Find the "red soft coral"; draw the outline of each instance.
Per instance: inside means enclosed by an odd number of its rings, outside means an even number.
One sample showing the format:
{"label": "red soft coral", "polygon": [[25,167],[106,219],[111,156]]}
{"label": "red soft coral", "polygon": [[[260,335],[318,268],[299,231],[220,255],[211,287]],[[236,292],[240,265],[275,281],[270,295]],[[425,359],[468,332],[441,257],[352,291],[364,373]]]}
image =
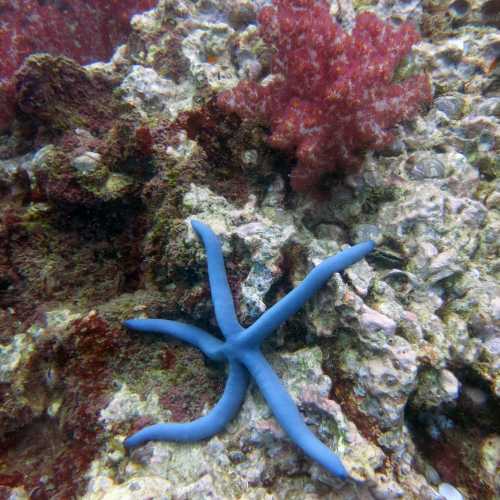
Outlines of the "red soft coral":
{"label": "red soft coral", "polygon": [[420,37],[411,24],[405,23],[397,28],[378,19],[374,14],[366,12],[358,15],[351,35],[347,34],[332,18],[326,0],[273,0],[273,6],[264,7],[259,14],[261,37],[276,49],[272,63],[275,79],[265,87],[254,82],[241,82],[236,88],[219,94],[218,103],[225,110],[235,112],[243,118],[256,119],[271,126],[270,144],[279,150],[296,153],[297,163],[291,174],[291,184],[295,191],[307,191],[317,186],[323,174],[342,169],[346,170],[359,167],[365,149],[381,150],[394,140],[392,129],[395,124],[414,115],[422,104],[431,100],[430,82],[425,75],[413,76],[399,83],[392,82],[396,68]]}
{"label": "red soft coral", "polygon": [[82,64],[109,59],[117,45],[124,42],[130,30],[130,17],[135,13],[143,11],[154,6],[158,0],[73,0],[69,2],[58,0],[6,0],[0,2],[0,130],[8,124],[13,114],[13,88],[12,75],[28,55],[38,52],[46,52],[56,55],[67,55]]}

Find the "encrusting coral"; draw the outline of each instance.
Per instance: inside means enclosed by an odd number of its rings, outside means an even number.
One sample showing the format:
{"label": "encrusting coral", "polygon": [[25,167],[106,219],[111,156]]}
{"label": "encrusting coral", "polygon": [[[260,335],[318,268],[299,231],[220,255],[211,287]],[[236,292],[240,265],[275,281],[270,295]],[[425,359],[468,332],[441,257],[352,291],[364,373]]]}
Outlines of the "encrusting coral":
{"label": "encrusting coral", "polygon": [[128,438],[124,443],[127,448],[135,447],[151,440],[163,440],[189,442],[211,437],[222,429],[234,418],[244,399],[249,382],[248,371],[254,379],[276,418],[293,441],[310,457],[335,476],[345,480],[349,476],[339,457],[313,435],[304,422],[294,403],[277,376],[260,351],[261,343],[303,305],[332,275],[359,261],[374,249],[373,241],[362,242],[327,259],[313,269],[300,284],[280,301],[263,314],[250,328],[244,329],[237,319],[225,271],[222,251],[219,240],[209,227],[197,221],[192,221],[192,226],[206,248],[210,286],[217,322],[225,338],[225,343],[198,328],[175,321],[152,319],[136,319],[124,321],[125,326],[138,331],[159,333],[194,345],[204,352],[207,357],[216,361],[227,361],[229,365],[229,375],[222,398],[209,414],[189,423],[156,424],[145,428]]}
{"label": "encrusting coral", "polygon": [[395,72],[420,36],[409,22],[396,28],[368,12],[358,15],[351,35],[347,34],[331,17],[326,0],[274,0],[272,6],[265,7],[259,12],[260,33],[264,40],[275,48],[272,64],[273,80],[265,86],[252,81],[242,81],[236,88],[220,93],[217,104],[227,111],[235,112],[241,117],[258,121],[271,127],[269,142],[273,147],[296,155],[297,163],[291,174],[291,185],[295,191],[307,191],[317,186],[323,174],[340,170],[351,170],[359,167],[365,149],[381,150],[394,140],[392,129],[396,123],[412,117],[423,103],[431,100],[431,90],[429,80],[425,74],[414,75],[400,82],[395,82]]}

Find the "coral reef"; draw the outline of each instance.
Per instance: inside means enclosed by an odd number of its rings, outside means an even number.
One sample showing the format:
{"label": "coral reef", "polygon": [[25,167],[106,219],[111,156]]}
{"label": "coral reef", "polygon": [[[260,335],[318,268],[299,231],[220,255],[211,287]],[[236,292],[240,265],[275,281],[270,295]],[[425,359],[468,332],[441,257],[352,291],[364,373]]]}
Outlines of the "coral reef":
{"label": "coral reef", "polygon": [[150,129],[139,117],[132,107],[118,99],[113,93],[114,81],[110,76],[100,71],[88,71],[72,60],[43,54],[29,57],[16,75],[17,89],[16,95],[19,123],[29,124],[31,139],[35,144],[51,143],[39,150],[33,162],[34,182],[31,193],[40,201],[51,201],[73,205],[88,206],[120,199],[137,191],[139,185],[152,175],[151,157],[153,153],[153,140]]}
{"label": "coral reef", "polygon": [[20,118],[34,122],[37,127],[44,129],[44,133],[52,135],[80,127],[88,129],[91,134],[99,134],[108,127],[109,123],[120,110],[120,106],[126,108],[114,98],[112,94],[114,83],[110,76],[97,71],[91,73],[73,60],[63,57],[44,54],[29,56],[16,75],[16,104],[20,113]]}
{"label": "coral reef", "polygon": [[36,0],[24,0],[20,2],[8,0],[3,2],[0,8],[2,19],[0,26],[0,105],[0,130],[8,125],[14,113],[14,83],[11,78],[27,56],[40,52],[67,56],[82,64],[109,59],[117,45],[125,42],[130,30],[130,16],[155,6],[156,0],[102,0],[62,2],[55,0],[41,2]]}
{"label": "coral reef", "polygon": [[[156,8],[135,17],[127,46],[117,50],[109,62],[85,66],[56,55],[32,55],[25,59],[17,80],[20,100],[12,126],[0,140],[0,498],[182,498],[377,498],[490,500],[498,497],[500,369],[498,278],[500,229],[498,166],[500,100],[498,96],[498,30],[494,0],[357,2],[329,1],[330,13],[348,38],[359,15],[367,11],[398,26],[412,22],[423,36],[411,53],[432,79],[434,98],[427,113],[396,125],[396,140],[382,151],[364,154],[361,169],[330,177],[321,198],[296,194],[287,181],[291,155],[272,148],[266,141],[269,129],[217,107],[217,95],[247,80],[268,83],[273,52],[258,33],[257,14],[270,0],[160,0]],[[263,353],[315,435],[338,455],[355,481],[340,482],[301,455],[283,432],[258,390],[250,389],[237,417],[216,437],[197,443],[150,442],[128,453],[122,445],[126,437],[155,422],[189,422],[203,416],[220,400],[227,374],[194,347],[127,331],[120,323],[130,317],[168,318],[189,323],[212,334],[217,333],[203,251],[188,224],[192,218],[205,221],[219,236],[237,316],[246,328],[289,292],[322,260],[361,240],[374,239],[377,248],[367,259],[337,274],[263,345]],[[396,71],[398,85],[413,71],[414,63],[404,61]]]}
{"label": "coral reef", "polygon": [[[47,315],[45,326],[35,323],[27,334],[15,336],[24,357],[22,365],[10,362],[8,366],[3,366],[3,376],[10,372],[15,382],[2,394],[6,401],[18,401],[18,408],[3,404],[0,413],[3,432],[2,447],[5,451],[2,458],[9,471],[0,476],[0,483],[5,486],[8,476],[13,484],[21,483],[37,498],[59,497],[66,498],[73,496],[84,487],[83,476],[103,440],[97,433],[99,413],[109,400],[111,376],[123,357],[117,350],[120,346],[126,351],[127,339],[117,337],[120,331],[114,330],[94,311],[83,317],[63,309]],[[22,427],[30,422],[22,436],[11,431],[16,428]],[[37,413],[31,415],[26,413],[27,406]],[[6,351],[5,356],[12,358],[12,354]],[[87,400],[87,404],[81,405],[81,399]]]}
{"label": "coral reef", "polygon": [[272,6],[265,7],[259,12],[260,32],[265,41],[276,49],[272,61],[273,80],[265,86],[251,81],[240,82],[236,88],[222,93],[218,98],[218,104],[225,110],[235,112],[242,117],[259,121],[272,129],[268,141],[275,148],[294,154],[298,161],[291,174],[291,186],[297,191],[307,191],[318,186],[324,174],[342,170],[349,171],[360,167],[364,150],[382,150],[394,141],[393,129],[396,124],[413,116],[422,104],[430,101],[431,91],[428,76],[414,75],[397,82],[395,71],[420,37],[411,23],[404,23],[397,28],[378,19],[374,14],[366,12],[358,15],[351,34],[346,33],[341,26],[332,19],[327,1],[275,0]]}

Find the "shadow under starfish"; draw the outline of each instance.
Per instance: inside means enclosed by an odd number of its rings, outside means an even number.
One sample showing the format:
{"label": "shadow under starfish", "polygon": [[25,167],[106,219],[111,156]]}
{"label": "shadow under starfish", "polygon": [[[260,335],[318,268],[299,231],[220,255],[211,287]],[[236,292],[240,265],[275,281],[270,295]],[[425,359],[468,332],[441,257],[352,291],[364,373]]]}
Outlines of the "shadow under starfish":
{"label": "shadow under starfish", "polygon": [[363,258],[374,249],[374,242],[368,241],[358,244],[327,259],[313,269],[297,287],[259,317],[257,321],[245,330],[238,321],[226,275],[220,241],[209,227],[198,221],[191,221],[192,227],[203,243],[206,250],[210,288],[217,322],[226,341],[221,341],[199,328],[179,322],[159,319],[132,319],[123,322],[125,326],[136,331],[157,333],[195,345],[211,360],[228,362],[229,366],[227,382],[221,399],[207,415],[188,423],[163,423],[149,426],[127,438],[124,443],[126,448],[133,448],[151,440],[191,442],[208,438],[223,430],[236,415],[244,400],[249,382],[249,373],[255,381],[275,417],[293,442],[311,458],[336,477],[346,480],[349,476],[339,457],[319,440],[315,436],[306,425],[295,404],[278,377],[261,352],[260,347],[263,341],[306,302],[335,272],[339,272]]}

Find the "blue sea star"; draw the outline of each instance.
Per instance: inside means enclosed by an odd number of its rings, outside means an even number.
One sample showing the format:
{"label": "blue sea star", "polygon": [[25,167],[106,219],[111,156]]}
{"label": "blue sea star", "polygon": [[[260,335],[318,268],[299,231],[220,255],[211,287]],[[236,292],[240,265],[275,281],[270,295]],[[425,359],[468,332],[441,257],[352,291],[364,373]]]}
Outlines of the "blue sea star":
{"label": "blue sea star", "polygon": [[124,445],[129,449],[151,440],[191,442],[211,437],[223,429],[236,415],[244,400],[249,382],[250,373],[276,418],[293,442],[297,445],[311,458],[335,476],[346,480],[349,476],[339,457],[313,435],[305,423],[295,404],[278,377],[260,351],[260,346],[265,339],[304,304],[335,272],[339,272],[365,257],[374,247],[373,241],[365,241],[328,258],[313,269],[299,285],[263,314],[246,330],[238,322],[226,275],[220,242],[212,230],[202,223],[192,220],[192,227],[203,243],[206,251],[210,288],[216,319],[225,339],[221,341],[199,328],[179,322],[159,319],[132,319],[123,322],[125,326],[136,331],[157,333],[195,345],[209,358],[216,361],[224,361],[229,364],[228,377],[222,397],[208,414],[192,422],[186,423],[164,423],[148,426],[126,439]]}

